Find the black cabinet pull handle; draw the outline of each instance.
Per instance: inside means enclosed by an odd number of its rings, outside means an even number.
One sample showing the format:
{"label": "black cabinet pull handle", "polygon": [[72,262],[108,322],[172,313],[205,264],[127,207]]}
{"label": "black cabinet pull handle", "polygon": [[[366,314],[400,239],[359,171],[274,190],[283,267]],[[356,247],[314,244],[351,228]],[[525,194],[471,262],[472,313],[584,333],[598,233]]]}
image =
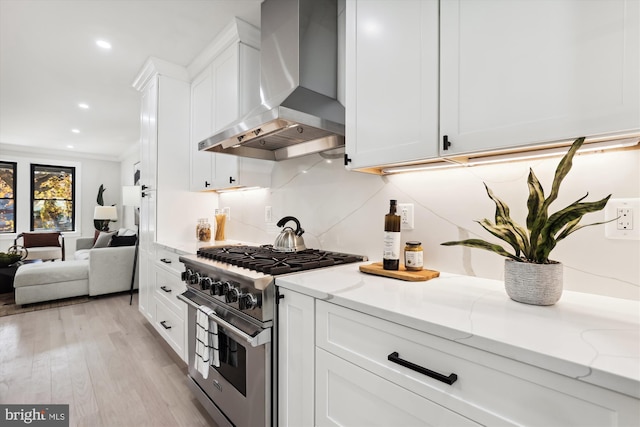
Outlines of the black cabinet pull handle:
{"label": "black cabinet pull handle", "polygon": [[398,352],[394,352],[388,355],[388,360],[392,362],[408,368],[415,371],[447,384],[452,385],[458,378],[456,374],[452,373],[448,376],[438,373],[400,358]]}
{"label": "black cabinet pull handle", "polygon": [[448,135],[443,135],[443,150],[448,150],[451,145],[451,143],[448,138]]}
{"label": "black cabinet pull handle", "polygon": [[171,264],[171,260],[166,258],[162,258],[161,260],[160,258],[160,261],[167,264]]}
{"label": "black cabinet pull handle", "polygon": [[236,181],[231,175],[229,178],[229,183],[232,184]]}
{"label": "black cabinet pull handle", "polygon": [[169,290],[166,286],[162,286],[159,288],[168,293],[171,293],[172,291],[170,288]]}
{"label": "black cabinet pull handle", "polygon": [[166,321],[161,321],[160,324],[166,329],[170,329],[173,327],[166,325]]}
{"label": "black cabinet pull handle", "polygon": [[211,184],[207,181],[205,181],[205,187],[209,187]]}

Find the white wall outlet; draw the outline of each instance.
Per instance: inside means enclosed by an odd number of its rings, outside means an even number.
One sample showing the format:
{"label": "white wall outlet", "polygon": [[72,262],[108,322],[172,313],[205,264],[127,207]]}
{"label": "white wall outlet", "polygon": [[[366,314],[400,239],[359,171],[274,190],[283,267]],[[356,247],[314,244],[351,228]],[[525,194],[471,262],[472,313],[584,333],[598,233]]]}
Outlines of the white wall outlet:
{"label": "white wall outlet", "polygon": [[264,217],[264,219],[265,223],[271,223],[272,221],[272,206],[265,206]]}
{"label": "white wall outlet", "polygon": [[410,230],[414,229],[414,204],[410,203],[402,204],[398,204],[398,211],[401,218],[401,229]]}
{"label": "white wall outlet", "polygon": [[640,208],[640,198],[622,198],[620,199],[610,199],[605,208],[605,221],[612,221],[605,224],[605,237],[611,239],[640,240]]}
{"label": "white wall outlet", "polygon": [[231,220],[230,211],[230,207],[224,207],[222,213],[224,213],[226,217],[226,221],[230,221]]}

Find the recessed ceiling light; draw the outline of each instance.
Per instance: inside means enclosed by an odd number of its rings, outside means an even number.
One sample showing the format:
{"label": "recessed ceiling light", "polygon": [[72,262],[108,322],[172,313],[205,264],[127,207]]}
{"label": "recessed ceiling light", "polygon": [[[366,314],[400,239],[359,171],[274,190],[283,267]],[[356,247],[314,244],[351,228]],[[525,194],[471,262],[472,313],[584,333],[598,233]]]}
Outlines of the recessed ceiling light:
{"label": "recessed ceiling light", "polygon": [[72,149],[75,147],[72,145],[67,145],[67,148]]}
{"label": "recessed ceiling light", "polygon": [[104,40],[97,40],[96,43],[96,45],[104,49],[111,49],[111,44],[108,42]]}
{"label": "recessed ceiling light", "polygon": [[79,129],[71,129],[71,132],[76,133],[76,134],[81,132],[80,131]]}
{"label": "recessed ceiling light", "polygon": [[78,106],[79,108],[84,109],[89,109],[89,105],[85,103],[79,103]]}

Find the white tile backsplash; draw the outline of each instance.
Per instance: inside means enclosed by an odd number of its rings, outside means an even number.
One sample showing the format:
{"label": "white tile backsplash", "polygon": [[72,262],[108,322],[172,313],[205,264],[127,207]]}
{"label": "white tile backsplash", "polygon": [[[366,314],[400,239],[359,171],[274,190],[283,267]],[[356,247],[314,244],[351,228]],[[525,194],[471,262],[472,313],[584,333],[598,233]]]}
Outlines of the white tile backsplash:
{"label": "white tile backsplash", "polygon": [[[272,244],[279,230],[274,224],[282,217],[291,215],[299,219],[306,232],[303,236],[307,247],[363,254],[374,260],[381,259],[381,245],[384,214],[388,211],[389,199],[397,199],[399,203],[413,203],[415,207],[415,229],[402,231],[402,241],[418,240],[423,243],[425,254],[425,268],[502,280],[504,260],[498,255],[477,249],[440,246],[444,241],[475,237],[487,239],[491,237],[474,221],[494,216],[494,206],[485,193],[483,181],[511,208],[511,216],[521,224],[525,223],[528,192],[526,181],[530,166],[548,193],[559,158],[522,161],[503,164],[418,172],[383,177],[345,170],[341,159],[328,160],[317,154],[275,163],[270,189],[220,194],[219,206],[231,208],[233,215],[226,232],[227,238]],[[565,289],[631,299],[640,299],[640,242],[604,239],[604,226],[594,226],[580,230],[559,243],[551,257],[564,263]],[[613,198],[640,197],[640,150],[579,155],[574,160],[573,168],[563,183],[558,199],[551,205],[550,214],[590,192],[587,200],[598,200],[611,193]],[[586,215],[582,223],[604,221],[604,212]],[[273,206],[273,224],[267,224],[264,220],[264,206]]]}

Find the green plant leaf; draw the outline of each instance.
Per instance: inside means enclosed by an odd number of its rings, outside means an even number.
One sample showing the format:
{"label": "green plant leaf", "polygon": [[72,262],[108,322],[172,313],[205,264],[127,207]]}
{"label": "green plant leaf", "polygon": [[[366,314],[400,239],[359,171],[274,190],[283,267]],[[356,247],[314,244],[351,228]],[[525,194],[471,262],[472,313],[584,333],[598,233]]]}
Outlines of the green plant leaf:
{"label": "green plant leaf", "polygon": [[561,183],[572,167],[572,160],[577,151],[582,145],[584,143],[585,137],[580,137],[575,140],[568,151],[557,166],[551,191],[548,198],[544,202],[547,208],[557,197]]}
{"label": "green plant leaf", "polygon": [[456,241],[452,241],[441,243],[441,245],[446,246],[451,246],[460,245],[475,248],[484,249],[515,260],[522,262],[522,259],[506,251],[502,246],[495,244],[490,243],[480,239],[466,239],[468,240]]}
{"label": "green plant leaf", "polygon": [[[505,226],[513,235],[512,239],[508,240],[501,236],[497,236],[513,246],[519,257],[519,251],[526,253],[529,251],[528,235],[527,231],[515,222],[510,216],[508,205],[498,198],[488,186],[484,183],[487,194],[496,206],[495,217],[495,226]],[[513,245],[515,241],[516,246]],[[492,224],[489,221],[488,224]]]}
{"label": "green plant leaf", "polygon": [[477,221],[485,230],[509,244],[514,250],[516,256],[519,257],[525,246],[525,240],[515,232],[509,224],[504,224],[498,225],[491,223],[487,218],[481,221]]}
{"label": "green plant leaf", "polygon": [[529,189],[529,197],[527,202],[528,212],[526,223],[528,230],[531,230],[535,221],[538,217],[543,206],[544,200],[544,191],[538,179],[531,168],[529,174],[527,182]]}
{"label": "green plant leaf", "polygon": [[[537,214],[528,219],[528,225],[530,224],[530,252],[526,257],[537,260],[540,252],[547,252],[549,245],[541,234],[543,229],[546,225],[548,220],[548,209],[551,203],[556,200],[559,192],[560,185],[572,167],[572,160],[576,152],[582,145],[585,139],[583,136],[575,140],[566,154],[562,158],[557,167],[555,173],[551,191],[548,197],[544,201]],[[546,246],[541,251],[540,245]],[[556,246],[554,241],[551,246]]]}
{"label": "green plant leaf", "polygon": [[574,232],[577,225],[576,220],[580,221],[585,214],[602,210],[606,205],[611,195],[595,202],[590,202],[584,203],[576,202],[557,212],[550,216],[549,219],[542,230],[540,235],[542,242],[538,247],[535,253],[536,262],[547,262],[549,254],[555,246],[557,241],[556,234],[565,227],[570,225]]}
{"label": "green plant leaf", "polygon": [[[556,242],[561,240],[563,239],[570,234],[580,229],[592,226],[605,224],[616,220],[618,218],[613,218],[613,219],[606,221],[599,222],[582,225],[573,227],[571,229],[567,229],[570,227],[568,227],[561,232],[556,238]],[[579,222],[579,220],[575,223]]]}

